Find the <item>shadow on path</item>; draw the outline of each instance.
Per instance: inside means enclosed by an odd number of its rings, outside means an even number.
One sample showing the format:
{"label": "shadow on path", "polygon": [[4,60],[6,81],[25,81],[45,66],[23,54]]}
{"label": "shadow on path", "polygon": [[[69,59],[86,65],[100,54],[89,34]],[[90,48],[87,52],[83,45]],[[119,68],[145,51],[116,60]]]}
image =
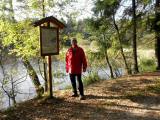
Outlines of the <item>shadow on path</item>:
{"label": "shadow on path", "polygon": [[[147,105],[145,105],[145,107],[130,106],[128,105],[121,105],[113,103],[112,102],[111,106],[114,106],[126,108],[143,109],[148,110],[153,110],[160,111],[160,107],[159,109],[155,108],[151,108],[150,105],[158,105],[159,104],[160,106],[160,97],[150,96],[145,96],[141,98],[131,97],[130,96],[130,100],[132,100],[134,102],[138,102],[144,104],[145,104],[146,101]],[[104,96],[90,95],[86,95],[86,100],[89,99],[98,99],[96,100],[101,99],[105,100],[110,99],[119,99],[117,100],[124,99],[128,99],[128,97],[122,96]],[[152,104],[151,102],[152,100]],[[154,100],[156,101],[153,101]],[[150,104],[149,103],[150,101]]]}
{"label": "shadow on path", "polygon": [[[92,105],[84,103],[79,103],[72,101],[71,102],[63,100],[64,99],[53,99],[40,103],[36,104],[34,104],[38,102],[35,100],[33,100],[22,105],[18,107],[13,111],[12,111],[8,114],[4,113],[2,113],[7,115],[4,117],[0,116],[0,119],[3,120],[45,120],[89,120],[133,120],[158,120],[158,118],[157,117],[152,115],[138,116],[128,111],[128,112],[121,110],[112,110],[108,108],[99,107]],[[89,100],[89,98],[95,98],[93,99],[100,98],[101,97],[93,96],[87,96]]]}

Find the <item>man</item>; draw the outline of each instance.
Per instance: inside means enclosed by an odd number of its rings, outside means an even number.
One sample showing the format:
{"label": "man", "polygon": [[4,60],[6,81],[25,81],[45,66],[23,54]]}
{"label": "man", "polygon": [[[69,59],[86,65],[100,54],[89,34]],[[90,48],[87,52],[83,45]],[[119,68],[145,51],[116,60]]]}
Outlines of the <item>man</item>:
{"label": "man", "polygon": [[78,97],[76,82],[76,78],[77,76],[78,85],[79,85],[78,87],[80,95],[80,100],[83,100],[84,98],[84,91],[82,79],[81,80],[82,74],[82,69],[84,73],[85,72],[87,67],[87,63],[86,59],[85,54],[82,48],[77,45],[77,41],[76,38],[72,38],[74,39],[71,42],[71,46],[68,50],[66,54],[66,72],[69,73],[70,78],[72,85],[73,93],[72,97]]}

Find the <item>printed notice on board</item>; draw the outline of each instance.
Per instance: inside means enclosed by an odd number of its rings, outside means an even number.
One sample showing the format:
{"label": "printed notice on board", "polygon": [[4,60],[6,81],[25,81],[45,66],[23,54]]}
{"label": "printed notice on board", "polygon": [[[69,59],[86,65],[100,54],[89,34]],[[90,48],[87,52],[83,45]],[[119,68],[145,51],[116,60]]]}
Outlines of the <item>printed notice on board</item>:
{"label": "printed notice on board", "polygon": [[51,28],[41,27],[41,54],[44,55],[50,54],[54,54],[58,52],[58,48],[56,47],[58,46],[57,43],[58,45],[57,40],[57,29]]}

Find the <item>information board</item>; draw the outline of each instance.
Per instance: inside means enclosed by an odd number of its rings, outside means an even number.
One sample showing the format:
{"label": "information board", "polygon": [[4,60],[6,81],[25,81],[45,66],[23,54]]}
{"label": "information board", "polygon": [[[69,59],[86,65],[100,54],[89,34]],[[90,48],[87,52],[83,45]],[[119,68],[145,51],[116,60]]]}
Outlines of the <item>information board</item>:
{"label": "information board", "polygon": [[41,54],[42,56],[53,55],[59,54],[59,50],[58,43],[59,45],[58,36],[58,30],[57,28],[41,27],[40,28],[40,38]]}

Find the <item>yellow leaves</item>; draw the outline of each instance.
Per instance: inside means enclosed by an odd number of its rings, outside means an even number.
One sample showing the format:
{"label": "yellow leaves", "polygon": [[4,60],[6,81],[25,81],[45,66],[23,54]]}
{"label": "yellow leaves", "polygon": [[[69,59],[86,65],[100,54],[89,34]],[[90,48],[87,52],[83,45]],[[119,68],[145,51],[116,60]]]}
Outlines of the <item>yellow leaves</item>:
{"label": "yellow leaves", "polygon": [[0,36],[2,40],[2,44],[5,46],[10,48],[10,54],[15,54],[17,56],[25,58],[28,58],[36,56],[39,51],[39,32],[37,28],[33,28],[30,24],[32,22],[28,21],[24,21],[16,23],[12,23],[5,21],[0,21]]}
{"label": "yellow leaves", "polygon": [[64,35],[63,37],[63,41],[64,39],[65,41],[69,39],[70,38],[66,35]]}

